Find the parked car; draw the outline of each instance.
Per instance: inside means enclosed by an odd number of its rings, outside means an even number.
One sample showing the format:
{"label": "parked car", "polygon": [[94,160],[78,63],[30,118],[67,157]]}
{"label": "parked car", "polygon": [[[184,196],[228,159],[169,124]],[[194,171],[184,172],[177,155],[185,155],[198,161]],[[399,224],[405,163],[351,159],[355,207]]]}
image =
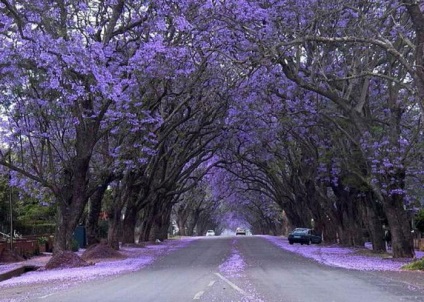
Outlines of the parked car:
{"label": "parked car", "polygon": [[246,230],[244,228],[240,228],[240,227],[236,229],[236,235],[246,235]]}
{"label": "parked car", "polygon": [[298,243],[302,244],[300,245],[306,244],[308,245],[312,243],[317,244],[321,243],[322,239],[320,235],[315,232],[314,230],[307,228],[296,228],[289,234],[288,238],[289,244]]}
{"label": "parked car", "polygon": [[214,230],[209,230],[206,232],[206,236],[215,236],[215,234]]}

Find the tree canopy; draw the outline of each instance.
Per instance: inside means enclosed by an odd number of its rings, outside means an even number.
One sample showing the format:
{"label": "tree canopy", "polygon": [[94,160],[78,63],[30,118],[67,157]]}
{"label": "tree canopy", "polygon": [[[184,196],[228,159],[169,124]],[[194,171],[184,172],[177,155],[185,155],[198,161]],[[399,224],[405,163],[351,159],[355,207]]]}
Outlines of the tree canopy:
{"label": "tree canopy", "polygon": [[234,228],[241,224],[263,232],[278,234],[293,226],[310,226],[319,230],[326,240],[351,245],[364,245],[364,232],[369,233],[375,250],[384,250],[382,221],[387,222],[392,232],[394,257],[410,257],[414,255],[411,231],[411,210],[421,203],[422,149],[421,117],[424,111],[424,77],[422,52],[424,45],[424,6],[413,0],[370,1],[314,0],[138,1],[128,0],[88,1],[84,0],[0,0],[0,68],[1,140],[0,161],[5,173],[12,171],[10,184],[33,198],[56,206],[55,251],[70,249],[73,230],[85,218],[92,240],[97,240],[99,213],[104,210],[109,218],[108,244],[118,249],[119,241],[133,242],[137,231],[140,241],[166,237],[173,219],[191,235],[196,225],[200,233],[210,228]]}

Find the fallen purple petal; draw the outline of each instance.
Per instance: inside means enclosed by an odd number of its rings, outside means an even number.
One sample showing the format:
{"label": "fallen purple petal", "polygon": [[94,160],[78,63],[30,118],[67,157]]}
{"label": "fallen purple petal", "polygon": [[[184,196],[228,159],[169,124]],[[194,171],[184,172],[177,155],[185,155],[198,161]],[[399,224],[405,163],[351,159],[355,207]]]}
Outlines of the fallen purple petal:
{"label": "fallen purple petal", "polygon": [[[391,271],[400,271],[405,264],[412,261],[412,259],[402,259],[384,258],[376,255],[370,256],[357,254],[362,250],[359,248],[355,248],[341,247],[337,245],[328,246],[322,245],[290,245],[285,237],[263,236],[268,240],[282,249],[296,253],[308,258],[314,259],[318,262],[326,265],[351,269],[368,271],[372,270]],[[415,256],[419,258],[423,257],[424,253],[417,251]],[[368,243],[367,248],[372,248]]]}
{"label": "fallen purple petal", "polygon": [[[136,271],[150,264],[159,257],[177,249],[183,248],[196,238],[185,238],[180,240],[170,240],[157,245],[149,245],[144,248],[136,248],[124,247],[119,251],[127,257],[127,259],[121,260],[101,261],[92,266],[75,268],[61,269],[46,270],[29,272],[17,277],[12,278],[1,282],[0,287],[10,287],[19,284],[26,284],[50,282],[57,281],[61,282],[60,286],[66,286],[66,281],[73,282],[84,281],[93,279],[104,276],[114,275],[127,272]],[[9,265],[0,265],[0,273],[22,266],[22,263],[16,263]]]}
{"label": "fallen purple petal", "polygon": [[227,277],[235,277],[233,278],[241,277],[242,272],[245,270],[246,264],[243,258],[240,254],[236,246],[238,240],[234,239],[231,243],[232,245],[231,256],[222,263],[219,267],[219,271]]}

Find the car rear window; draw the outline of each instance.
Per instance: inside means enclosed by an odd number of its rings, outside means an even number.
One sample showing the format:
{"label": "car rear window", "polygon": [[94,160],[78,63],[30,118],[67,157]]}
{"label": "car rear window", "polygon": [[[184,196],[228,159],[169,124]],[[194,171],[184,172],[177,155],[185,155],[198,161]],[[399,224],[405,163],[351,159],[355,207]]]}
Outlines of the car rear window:
{"label": "car rear window", "polygon": [[308,233],[308,230],[306,229],[304,230],[296,230],[292,233],[295,234],[304,234]]}

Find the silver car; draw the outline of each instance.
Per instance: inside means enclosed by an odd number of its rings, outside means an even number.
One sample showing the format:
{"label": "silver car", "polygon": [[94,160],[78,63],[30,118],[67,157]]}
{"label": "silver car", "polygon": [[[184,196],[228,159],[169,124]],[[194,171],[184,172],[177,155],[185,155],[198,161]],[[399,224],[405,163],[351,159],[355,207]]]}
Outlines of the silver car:
{"label": "silver car", "polygon": [[206,236],[215,236],[215,234],[214,230],[209,230],[206,232]]}

